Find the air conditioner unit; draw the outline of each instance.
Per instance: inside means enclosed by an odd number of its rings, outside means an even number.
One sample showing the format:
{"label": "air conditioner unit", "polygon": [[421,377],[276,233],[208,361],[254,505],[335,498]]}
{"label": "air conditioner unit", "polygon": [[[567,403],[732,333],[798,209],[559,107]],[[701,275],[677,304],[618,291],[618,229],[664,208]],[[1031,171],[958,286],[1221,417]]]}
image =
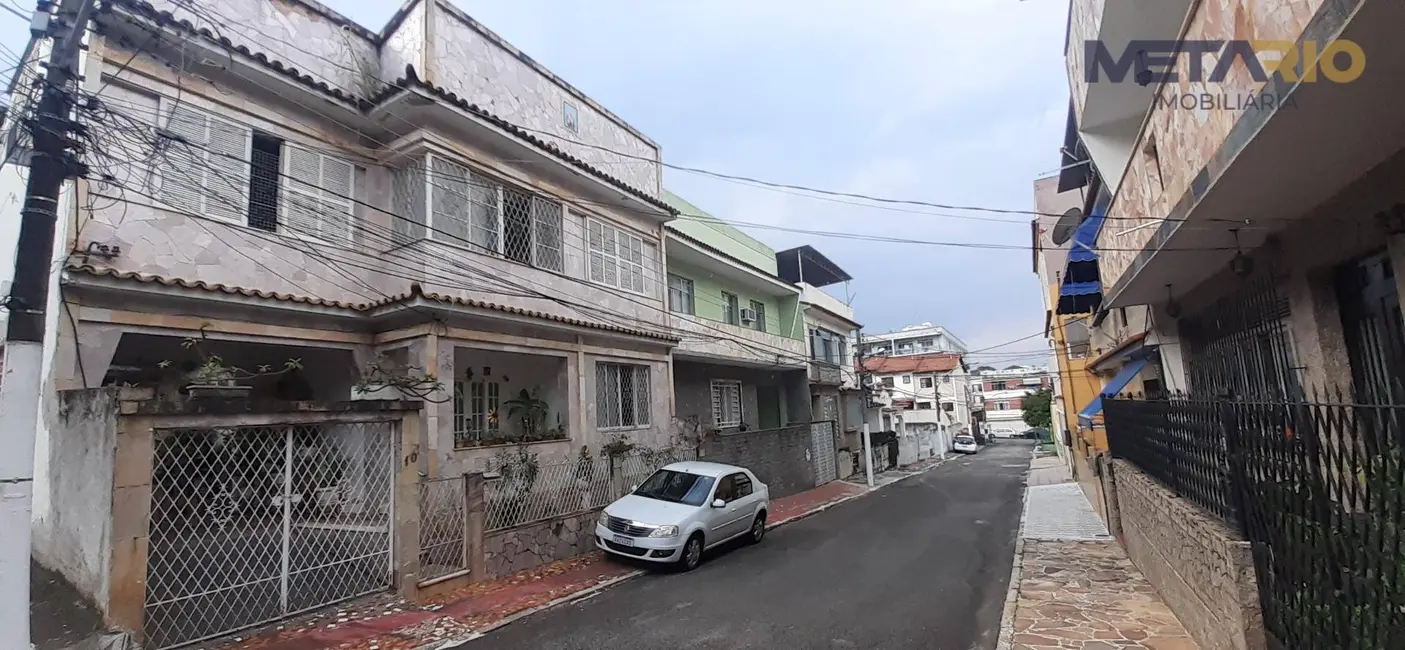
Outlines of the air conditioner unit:
{"label": "air conditioner unit", "polygon": [[740,311],[740,316],[743,323],[751,323],[757,321],[757,313],[755,310],[748,308],[742,308]]}

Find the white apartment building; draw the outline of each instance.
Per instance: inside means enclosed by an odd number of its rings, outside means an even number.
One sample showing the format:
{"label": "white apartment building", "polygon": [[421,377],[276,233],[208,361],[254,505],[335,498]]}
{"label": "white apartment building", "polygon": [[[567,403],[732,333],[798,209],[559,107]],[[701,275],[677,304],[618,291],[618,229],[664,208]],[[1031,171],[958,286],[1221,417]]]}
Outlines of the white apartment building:
{"label": "white apartment building", "polygon": [[971,398],[973,403],[981,403],[983,412],[983,425],[985,433],[997,437],[1012,437],[1029,428],[1023,419],[1023,400],[1037,391],[1051,387],[1052,379],[1048,367],[1024,366],[1016,365],[1001,369],[986,366],[975,369],[971,377]]}
{"label": "white apartment building", "polygon": [[901,356],[940,353],[957,354],[966,353],[969,349],[965,342],[942,326],[936,326],[929,322],[908,326],[896,331],[862,335],[861,352],[864,356]]}

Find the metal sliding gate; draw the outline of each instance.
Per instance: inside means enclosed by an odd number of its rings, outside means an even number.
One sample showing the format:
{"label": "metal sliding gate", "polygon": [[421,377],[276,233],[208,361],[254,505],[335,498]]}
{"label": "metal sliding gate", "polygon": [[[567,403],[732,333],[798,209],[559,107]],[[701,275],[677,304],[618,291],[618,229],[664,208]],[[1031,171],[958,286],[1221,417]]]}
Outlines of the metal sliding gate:
{"label": "metal sliding gate", "polygon": [[394,454],[396,422],[326,423],[308,425],[157,429],[154,439],[144,630],[149,648],[167,648],[209,638],[364,594],[390,588]]}

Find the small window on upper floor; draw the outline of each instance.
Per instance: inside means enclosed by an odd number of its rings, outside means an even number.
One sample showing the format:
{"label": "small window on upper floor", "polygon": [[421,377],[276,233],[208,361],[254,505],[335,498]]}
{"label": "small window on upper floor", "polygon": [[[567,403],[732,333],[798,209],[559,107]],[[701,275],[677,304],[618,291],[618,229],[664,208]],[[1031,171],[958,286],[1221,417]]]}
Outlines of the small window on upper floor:
{"label": "small window on upper floor", "polygon": [[563,126],[573,133],[579,133],[579,113],[577,107],[571,103],[563,101],[563,112],[562,110]]}
{"label": "small window on upper floor", "polygon": [[590,281],[641,294],[649,293],[646,271],[653,272],[655,245],[627,231],[597,219],[589,219],[587,224],[588,234],[588,272]]}
{"label": "small window on upper floor", "polygon": [[1158,149],[1155,135],[1148,134],[1142,149],[1149,188],[1158,194],[1165,189]]}

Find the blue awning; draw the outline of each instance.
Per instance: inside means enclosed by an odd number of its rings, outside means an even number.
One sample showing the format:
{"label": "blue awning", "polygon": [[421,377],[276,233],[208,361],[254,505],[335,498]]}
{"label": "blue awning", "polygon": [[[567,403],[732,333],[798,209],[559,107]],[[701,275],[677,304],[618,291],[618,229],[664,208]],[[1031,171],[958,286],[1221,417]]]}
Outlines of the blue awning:
{"label": "blue awning", "polygon": [[1097,237],[1105,220],[1106,203],[1100,200],[1094,202],[1093,211],[1077,228],[1072,237],[1067,263],[1061,283],[1056,314],[1079,314],[1095,312],[1102,304],[1102,290],[1096,252]]}
{"label": "blue awning", "polygon": [[1079,412],[1079,421],[1081,426],[1090,426],[1093,417],[1102,410],[1102,401],[1104,397],[1113,397],[1122,391],[1145,367],[1152,360],[1149,356],[1130,361],[1108,384],[1106,384],[1095,398]]}

